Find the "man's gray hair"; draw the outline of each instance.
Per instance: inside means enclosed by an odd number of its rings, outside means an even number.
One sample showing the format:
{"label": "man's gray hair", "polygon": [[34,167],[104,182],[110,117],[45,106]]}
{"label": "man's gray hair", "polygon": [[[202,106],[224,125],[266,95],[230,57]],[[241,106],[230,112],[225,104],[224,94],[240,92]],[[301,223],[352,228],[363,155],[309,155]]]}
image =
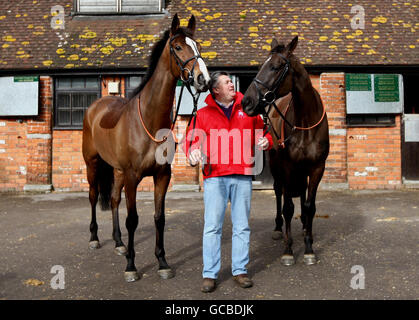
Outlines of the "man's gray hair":
{"label": "man's gray hair", "polygon": [[229,73],[225,71],[216,71],[211,74],[211,78],[209,84],[209,90],[212,96],[213,95],[214,97],[213,90],[213,89],[217,87],[218,85],[218,81],[220,76],[224,75],[225,76],[231,77]]}

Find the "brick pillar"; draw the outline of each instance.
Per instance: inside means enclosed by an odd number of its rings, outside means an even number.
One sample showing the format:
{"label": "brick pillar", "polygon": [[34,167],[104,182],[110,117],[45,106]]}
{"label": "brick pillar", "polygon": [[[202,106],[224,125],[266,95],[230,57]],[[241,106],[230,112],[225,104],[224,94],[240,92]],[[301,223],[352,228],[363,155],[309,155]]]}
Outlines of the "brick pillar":
{"label": "brick pillar", "polygon": [[323,187],[341,188],[348,189],[347,171],[347,146],[346,111],[345,84],[345,77],[344,73],[322,73],[320,77],[320,94],[327,113],[329,126],[330,150],[326,164],[326,168],[322,183]]}
{"label": "brick pillar", "polygon": [[51,182],[52,160],[52,112],[53,82],[51,77],[47,76],[41,76],[39,82],[40,87],[39,108],[39,113],[37,117],[28,121],[26,130],[27,146],[27,164],[26,183],[24,187],[24,191],[50,191],[52,188]]}

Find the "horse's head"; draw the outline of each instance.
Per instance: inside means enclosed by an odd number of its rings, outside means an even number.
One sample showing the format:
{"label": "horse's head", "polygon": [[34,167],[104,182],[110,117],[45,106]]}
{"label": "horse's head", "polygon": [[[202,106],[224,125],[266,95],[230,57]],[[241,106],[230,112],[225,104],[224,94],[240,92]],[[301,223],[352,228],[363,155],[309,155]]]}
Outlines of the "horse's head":
{"label": "horse's head", "polygon": [[288,94],[292,89],[292,71],[290,59],[292,54],[298,43],[298,37],[296,37],[286,46],[278,43],[275,37],[272,41],[271,46],[271,51],[269,56],[262,66],[251,84],[248,88],[243,98],[242,103],[243,109],[250,117],[259,114],[263,114],[268,106],[277,99]]}
{"label": "horse's head", "polygon": [[197,91],[202,92],[207,90],[210,78],[207,68],[201,56],[198,44],[192,39],[195,31],[196,23],[195,17],[192,15],[189,20],[187,28],[180,27],[180,22],[177,14],[175,14],[170,31],[170,35],[169,44],[172,62],[171,63],[172,73],[178,78],[194,86]]}

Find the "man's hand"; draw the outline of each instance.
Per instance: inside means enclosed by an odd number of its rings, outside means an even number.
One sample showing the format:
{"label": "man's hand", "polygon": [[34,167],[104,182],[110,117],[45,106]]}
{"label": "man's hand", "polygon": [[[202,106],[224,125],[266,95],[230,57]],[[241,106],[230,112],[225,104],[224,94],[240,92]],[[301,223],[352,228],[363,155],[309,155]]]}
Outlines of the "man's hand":
{"label": "man's hand", "polygon": [[189,158],[190,163],[192,166],[196,166],[201,160],[202,162],[202,155],[200,149],[195,149],[190,153]]}
{"label": "man's hand", "polygon": [[257,144],[262,150],[266,150],[269,146],[269,140],[265,137],[260,137],[258,141],[258,144]]}

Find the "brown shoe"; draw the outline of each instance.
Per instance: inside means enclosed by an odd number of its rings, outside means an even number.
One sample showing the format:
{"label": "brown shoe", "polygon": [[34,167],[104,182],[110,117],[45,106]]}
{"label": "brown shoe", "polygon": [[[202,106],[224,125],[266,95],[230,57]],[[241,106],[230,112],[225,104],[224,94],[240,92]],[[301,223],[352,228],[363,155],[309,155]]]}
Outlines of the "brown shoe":
{"label": "brown shoe", "polygon": [[247,274],[239,274],[241,275],[233,276],[234,281],[240,285],[240,287],[244,288],[248,288],[253,286],[253,282],[250,279]]}
{"label": "brown shoe", "polygon": [[203,284],[201,288],[201,291],[205,293],[209,293],[214,291],[216,287],[216,284],[215,279],[208,278],[204,278],[203,280]]}

